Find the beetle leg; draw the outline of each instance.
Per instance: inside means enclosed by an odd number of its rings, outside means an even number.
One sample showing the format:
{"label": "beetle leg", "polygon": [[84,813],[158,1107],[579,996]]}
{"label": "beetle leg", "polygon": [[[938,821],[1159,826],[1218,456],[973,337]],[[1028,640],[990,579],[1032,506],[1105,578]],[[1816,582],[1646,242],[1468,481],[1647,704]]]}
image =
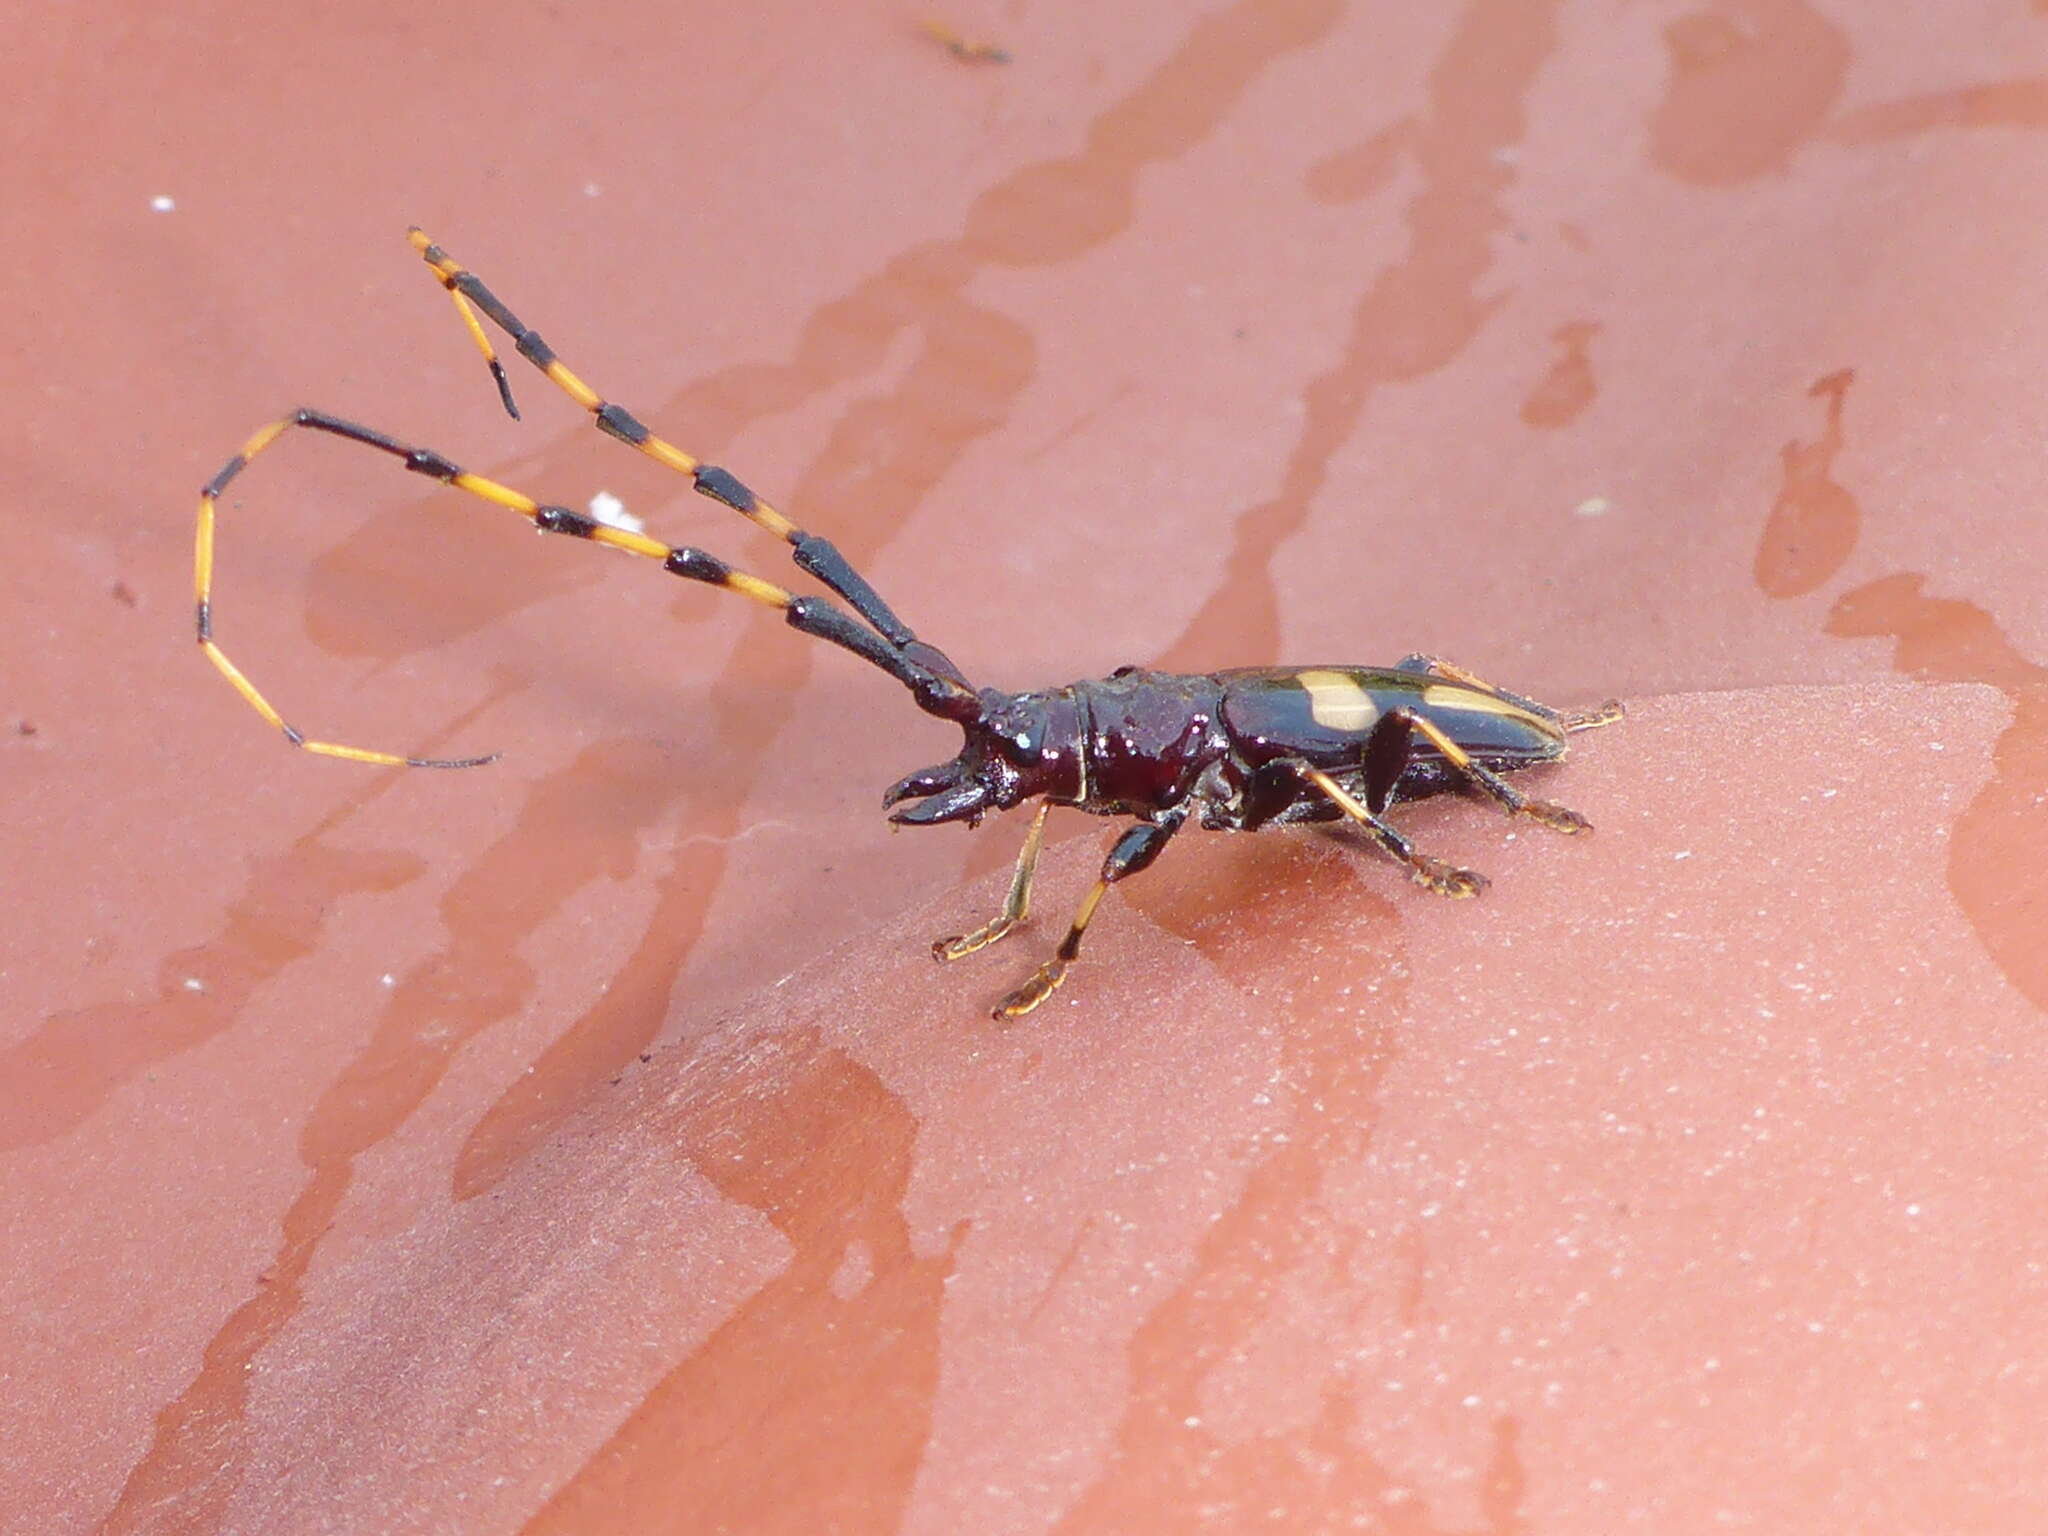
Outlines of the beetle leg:
{"label": "beetle leg", "polygon": [[1042,801],[1037,808],[1018,859],[1009,892],[1000,915],[971,933],[938,940],[933,945],[934,958],[942,962],[964,957],[998,941],[1027,917],[1035,868],[1042,845],[1044,826],[1051,807],[1051,802]]}
{"label": "beetle leg", "polygon": [[1455,899],[1476,896],[1489,883],[1484,875],[1417,852],[1408,839],[1384,821],[1329,774],[1301,763],[1295,770],[1315,786],[1349,816],[1358,821],[1381,848],[1409,869],[1412,880],[1434,893]]}
{"label": "beetle leg", "polygon": [[1187,817],[1192,802],[1184,802],[1168,819],[1157,822],[1142,822],[1126,831],[1115,843],[1104,862],[1100,876],[1079,906],[1068,932],[1052,958],[1043,964],[1024,984],[1006,996],[992,1012],[997,1020],[1026,1015],[1050,997],[1064,979],[1068,968],[1077,956],[1082,938],[1110,885],[1149,866]]}
{"label": "beetle leg", "polygon": [[1508,814],[1526,816],[1542,825],[1566,834],[1579,834],[1591,831],[1591,824],[1581,815],[1555,803],[1527,796],[1509,784],[1498,774],[1477,761],[1443,730],[1423,715],[1407,712],[1414,730],[1430,741],[1454,769],[1464,775],[1502,806]]}

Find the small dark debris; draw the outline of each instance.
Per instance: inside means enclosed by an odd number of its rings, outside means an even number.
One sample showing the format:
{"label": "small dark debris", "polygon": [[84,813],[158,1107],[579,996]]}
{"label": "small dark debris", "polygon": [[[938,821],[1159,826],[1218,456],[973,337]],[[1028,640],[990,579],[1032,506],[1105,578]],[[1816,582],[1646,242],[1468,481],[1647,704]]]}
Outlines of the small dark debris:
{"label": "small dark debris", "polygon": [[1011,55],[1007,50],[994,43],[967,39],[952,27],[937,19],[926,19],[920,23],[921,30],[928,36],[942,45],[957,58],[970,63],[1004,64],[1011,61]]}

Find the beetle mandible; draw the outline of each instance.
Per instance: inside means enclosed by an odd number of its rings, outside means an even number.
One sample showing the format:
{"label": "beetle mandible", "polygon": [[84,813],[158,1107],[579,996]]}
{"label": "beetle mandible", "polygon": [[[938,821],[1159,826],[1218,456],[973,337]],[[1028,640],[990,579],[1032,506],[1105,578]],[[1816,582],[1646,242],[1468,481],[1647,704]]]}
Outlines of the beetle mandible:
{"label": "beetle mandible", "polygon": [[1391,666],[1264,667],[1185,675],[1124,666],[1107,677],[1018,694],[973,686],[952,659],[914,634],[828,540],[801,529],[730,474],[672,445],[589,386],[476,277],[415,227],[407,237],[447,291],[488,366],[507,412],[519,416],[508,378],[478,312],[512,337],[516,350],[590,415],[598,429],[692,479],[693,487],[789,543],[795,563],[844,600],[852,615],[823,597],[793,594],[694,547],[668,545],[463,470],[441,454],[304,407],[258,430],[200,492],[195,561],[197,642],[247,703],[298,748],[370,764],[457,768],[494,760],[412,758],[307,738],[287,722],[214,641],[211,596],[217,499],[248,463],[294,426],[320,431],[378,450],[425,475],[528,518],[538,530],[581,538],[660,563],[666,571],[780,610],[793,628],[848,650],[905,685],[918,707],[963,729],[957,756],[899,779],[882,797],[892,821],[914,827],[981,818],[1038,800],[1003,910],[979,929],[934,943],[935,958],[953,960],[995,943],[1025,919],[1046,818],[1052,805],[1135,821],[1114,843],[1054,955],[994,1008],[997,1019],[1029,1014],[1059,987],[1109,886],[1148,867],[1185,823],[1228,832],[1349,818],[1428,890],[1453,898],[1477,895],[1485,878],[1420,852],[1384,818],[1390,805],[1470,785],[1512,814],[1573,835],[1591,829],[1577,812],[1521,793],[1501,775],[1564,757],[1567,735],[1621,719],[1616,701],[1582,714],[1556,711],[1431,656],[1412,655]]}

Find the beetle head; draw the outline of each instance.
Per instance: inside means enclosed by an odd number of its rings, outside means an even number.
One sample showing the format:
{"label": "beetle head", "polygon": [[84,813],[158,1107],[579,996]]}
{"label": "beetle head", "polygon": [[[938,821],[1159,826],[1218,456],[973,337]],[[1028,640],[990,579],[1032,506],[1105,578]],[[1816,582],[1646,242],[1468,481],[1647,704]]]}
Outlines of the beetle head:
{"label": "beetle head", "polygon": [[977,825],[989,809],[1009,809],[1037,795],[1078,802],[1083,792],[1084,720],[1068,690],[1012,695],[988,688],[979,694],[980,707],[974,718],[961,720],[965,741],[957,757],[907,776],[885,792],[885,808],[913,799],[921,803],[890,810],[890,820],[907,825],[926,825],[961,820]]}

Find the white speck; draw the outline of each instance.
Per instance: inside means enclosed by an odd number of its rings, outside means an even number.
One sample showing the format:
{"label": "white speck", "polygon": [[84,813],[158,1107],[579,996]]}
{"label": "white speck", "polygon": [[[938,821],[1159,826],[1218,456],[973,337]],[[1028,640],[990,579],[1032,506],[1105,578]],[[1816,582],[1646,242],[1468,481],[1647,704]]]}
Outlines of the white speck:
{"label": "white speck", "polygon": [[1938,741],[1929,743],[1930,750],[1938,752],[1945,751],[1945,744],[1941,742]]}
{"label": "white speck", "polygon": [[585,197],[594,198],[599,196],[602,190],[600,184],[594,181],[584,183],[582,190]]}
{"label": "white speck", "polygon": [[182,985],[185,991],[196,993],[206,993],[207,987],[203,980],[194,976],[188,976],[183,979]]}
{"label": "white speck", "polygon": [[1910,1203],[1905,1207],[1905,1211],[1908,1216],[1917,1217],[1921,1212],[1921,1206],[1917,1203]]}
{"label": "white speck", "polygon": [[1603,515],[1611,509],[1612,502],[1604,496],[1593,496],[1585,499],[1576,505],[1573,512],[1576,516],[1589,518]]}
{"label": "white speck", "polygon": [[1692,855],[1690,850],[1681,850],[1674,852],[1673,856],[1674,860],[1684,860],[1690,858]]}
{"label": "white speck", "polygon": [[1189,1416],[1184,1419],[1184,1427],[1191,1429],[1195,1429],[1200,1427],[1202,1422],[1199,1416]]}
{"label": "white speck", "polygon": [[380,976],[380,984],[388,988],[395,986],[395,974],[386,972]]}
{"label": "white speck", "polygon": [[599,491],[591,497],[588,506],[590,514],[602,523],[630,532],[639,533],[644,531],[644,521],[626,511],[622,500],[607,491]]}
{"label": "white speck", "polygon": [[150,206],[152,210],[161,213],[166,213],[174,211],[176,207],[175,200],[171,196],[159,194],[151,199]]}
{"label": "white speck", "polygon": [[856,1239],[848,1243],[829,1283],[832,1293],[839,1301],[850,1301],[866,1290],[875,1275],[872,1252],[866,1243]]}

